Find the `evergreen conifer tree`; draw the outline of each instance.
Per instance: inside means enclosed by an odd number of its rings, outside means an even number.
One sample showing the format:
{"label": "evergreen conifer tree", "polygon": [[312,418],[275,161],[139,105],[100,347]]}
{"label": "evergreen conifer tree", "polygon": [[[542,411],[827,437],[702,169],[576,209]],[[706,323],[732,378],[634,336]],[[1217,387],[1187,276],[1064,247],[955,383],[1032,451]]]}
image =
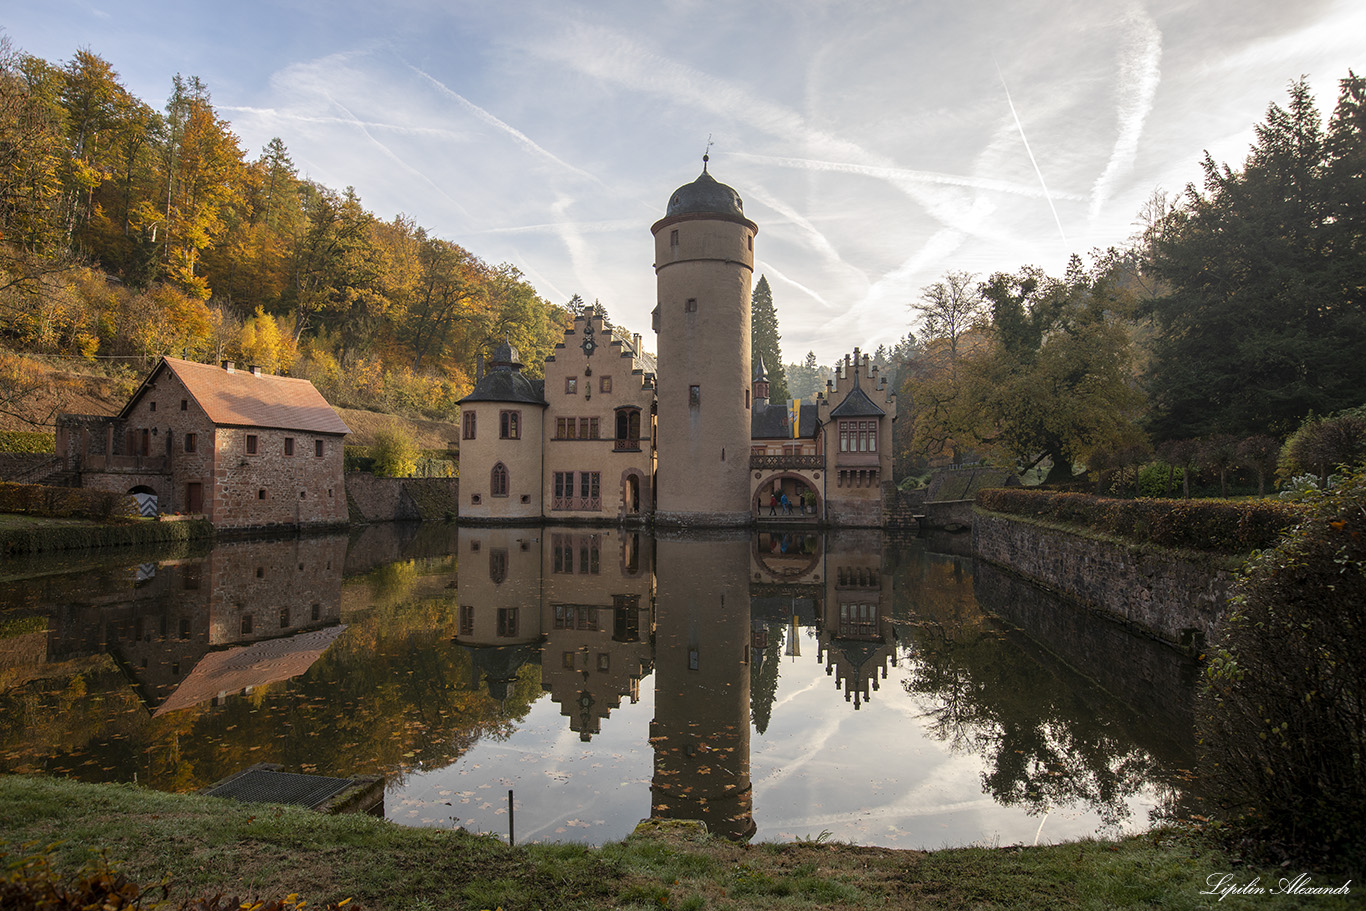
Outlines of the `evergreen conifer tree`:
{"label": "evergreen conifer tree", "polygon": [[780,335],[770,287],[765,276],[761,276],[752,294],[752,316],[751,329],[752,357],[757,360],[761,355],[766,368],[770,390],[769,398],[771,402],[785,402],[789,397],[785,371],[780,350]]}

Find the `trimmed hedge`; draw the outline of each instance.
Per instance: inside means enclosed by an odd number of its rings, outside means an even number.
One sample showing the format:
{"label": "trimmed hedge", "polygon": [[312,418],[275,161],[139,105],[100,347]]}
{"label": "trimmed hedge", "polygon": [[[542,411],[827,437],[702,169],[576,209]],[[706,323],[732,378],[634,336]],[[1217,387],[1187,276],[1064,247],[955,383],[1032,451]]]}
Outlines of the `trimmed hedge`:
{"label": "trimmed hedge", "polygon": [[80,488],[55,487],[9,483],[0,483],[0,512],[59,518],[77,518],[104,521],[132,520],[138,516],[135,500],[128,495]]}
{"label": "trimmed hedge", "polygon": [[55,434],[47,432],[9,431],[0,431],[0,453],[10,453],[34,455],[40,454],[55,455]]}
{"label": "trimmed hedge", "polygon": [[980,491],[976,504],[989,511],[1078,525],[1117,537],[1158,546],[1235,555],[1274,547],[1282,534],[1304,518],[1305,509],[1295,504],[1271,500],[1242,501],[1167,499],[1126,500],[1101,497],[1090,494],[1005,488]]}
{"label": "trimmed hedge", "polygon": [[190,519],[181,521],[143,521],[115,524],[95,524],[85,520],[63,523],[36,524],[14,528],[0,528],[0,556],[9,556],[112,547],[134,546],[144,548],[163,545],[187,545],[191,542],[211,540],[214,536],[213,526],[206,519]]}

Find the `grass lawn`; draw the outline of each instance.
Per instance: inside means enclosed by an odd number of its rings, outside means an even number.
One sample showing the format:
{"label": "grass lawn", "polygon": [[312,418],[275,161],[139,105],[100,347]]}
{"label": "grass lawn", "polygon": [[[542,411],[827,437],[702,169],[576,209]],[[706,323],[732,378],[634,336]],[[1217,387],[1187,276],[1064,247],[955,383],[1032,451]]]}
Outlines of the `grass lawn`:
{"label": "grass lawn", "polygon": [[71,873],[103,857],[132,880],[151,885],[168,876],[174,900],[224,892],[245,899],[281,898],[296,892],[313,907],[350,897],[349,908],[427,911],[466,909],[817,909],[1010,909],[1207,908],[1262,909],[1351,907],[1358,896],[1200,895],[1209,876],[1231,872],[1230,883],[1274,889],[1281,878],[1311,872],[1315,885],[1342,885],[1346,878],[1323,871],[1256,870],[1240,865],[1205,834],[1163,831],[1112,842],[1089,841],[1044,847],[968,848],[921,852],[813,842],[738,845],[708,836],[688,824],[652,824],[624,841],[593,849],[570,844],[509,847],[493,838],[448,831],[407,828],[366,816],[322,816],[303,810],[162,793],[130,786],[90,785],[48,778],[4,776],[0,778],[0,836],[12,857],[52,848],[54,866]]}

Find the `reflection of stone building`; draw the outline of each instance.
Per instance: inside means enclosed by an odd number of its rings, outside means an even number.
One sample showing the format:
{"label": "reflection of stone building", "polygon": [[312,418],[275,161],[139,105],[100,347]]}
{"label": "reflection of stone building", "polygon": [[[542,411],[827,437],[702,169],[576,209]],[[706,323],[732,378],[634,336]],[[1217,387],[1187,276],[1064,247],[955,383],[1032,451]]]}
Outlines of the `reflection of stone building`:
{"label": "reflection of stone building", "polygon": [[648,555],[641,552],[640,533],[551,527],[545,533],[549,547],[543,563],[543,592],[547,631],[542,664],[542,686],[570,720],[570,726],[585,742],[600,731],[600,722],[626,697],[632,705],[638,701],[640,682],[653,666],[652,645],[653,574]]}
{"label": "reflection of stone building", "polygon": [[702,819],[710,831],[731,839],[751,837],[755,830],[750,772],[750,664],[752,651],[745,539],[690,539],[658,540],[658,597],[657,610],[655,716],[649,731],[655,757],[651,789],[653,818]]}
{"label": "reflection of stone building", "polygon": [[458,532],[459,570],[457,595],[458,630],[455,642],[470,651],[475,685],[483,678],[493,699],[504,700],[522,665],[538,662],[545,631],[541,606],[541,572],[542,530],[538,528],[461,528]]}
{"label": "reflection of stone building", "polygon": [[586,740],[599,731],[601,722],[623,699],[638,701],[640,681],[652,668],[654,582],[649,549],[638,532],[582,528],[460,528],[458,540],[461,558],[458,595],[459,631],[455,641],[470,650],[476,674],[495,698],[503,699],[522,665],[541,663],[542,686],[570,720],[570,727]]}
{"label": "reflection of stone building", "polygon": [[827,560],[826,588],[818,623],[819,659],[825,662],[827,672],[857,710],[880,686],[879,680],[888,678],[888,665],[895,666],[897,659],[897,637],[891,619],[893,597],[891,576],[883,571],[881,538],[877,533],[847,532],[831,538]]}
{"label": "reflection of stone building", "polygon": [[[49,653],[63,658],[106,650],[129,677],[144,704],[158,714],[234,694],[305,672],[339,631],[341,578],[347,538],[337,536],[219,544],[205,558],[142,565],[98,586],[99,595],[54,613]],[[249,653],[244,649],[261,643]]]}

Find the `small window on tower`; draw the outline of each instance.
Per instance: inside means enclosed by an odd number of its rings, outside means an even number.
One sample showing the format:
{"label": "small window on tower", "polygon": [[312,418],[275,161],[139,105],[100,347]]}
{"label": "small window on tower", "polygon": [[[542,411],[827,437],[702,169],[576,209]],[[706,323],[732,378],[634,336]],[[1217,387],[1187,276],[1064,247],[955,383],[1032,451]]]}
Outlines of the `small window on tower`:
{"label": "small window on tower", "polygon": [[670,237],[670,244],[673,248],[679,246],[679,233],[678,229],[672,229]]}
{"label": "small window on tower", "polygon": [[696,312],[698,308],[697,305],[697,299],[693,298],[686,299],[685,308],[685,312]]}
{"label": "small window on tower", "polygon": [[700,407],[700,385],[690,385],[689,390],[689,401],[690,407]]}

